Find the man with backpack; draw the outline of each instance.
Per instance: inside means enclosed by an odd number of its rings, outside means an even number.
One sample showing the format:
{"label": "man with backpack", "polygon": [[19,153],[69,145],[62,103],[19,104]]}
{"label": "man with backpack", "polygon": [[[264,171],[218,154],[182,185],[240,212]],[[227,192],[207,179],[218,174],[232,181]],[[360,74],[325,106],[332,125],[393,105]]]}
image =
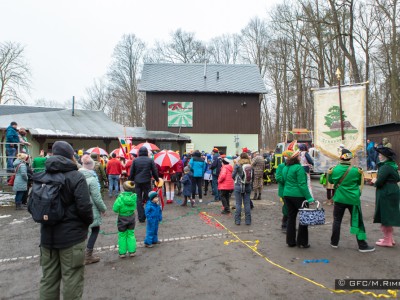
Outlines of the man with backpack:
{"label": "man with backpack", "polygon": [[251,225],[251,210],[250,197],[252,181],[252,171],[251,162],[247,153],[241,153],[238,161],[233,170],[232,177],[235,183],[234,188],[234,192],[236,204],[235,219],[235,224],[240,226],[241,220],[241,214],[242,202],[244,207],[245,213],[245,225]]}
{"label": "man with backpack", "polygon": [[[74,159],[74,151],[70,144],[64,141],[58,141],[53,144],[52,151],[53,155],[46,160],[46,172],[34,174],[32,192],[30,197],[29,210],[35,221],[41,222],[40,261],[43,274],[40,283],[40,299],[60,299],[60,283],[63,282],[63,299],[82,299],[84,284],[84,271],[85,243],[88,233],[88,227],[93,221],[92,207],[88,188],[84,175],[78,171],[77,163]],[[50,214],[44,214],[41,220],[36,217],[40,214],[40,207],[48,210]],[[38,198],[38,190],[42,187],[47,192]],[[60,183],[58,187],[48,180],[49,176]],[[54,204],[58,206],[58,212],[53,211],[49,206]],[[45,203],[40,203],[43,198],[54,198]],[[50,194],[55,188],[59,193]],[[39,179],[44,181],[47,175],[46,183],[40,183]]]}

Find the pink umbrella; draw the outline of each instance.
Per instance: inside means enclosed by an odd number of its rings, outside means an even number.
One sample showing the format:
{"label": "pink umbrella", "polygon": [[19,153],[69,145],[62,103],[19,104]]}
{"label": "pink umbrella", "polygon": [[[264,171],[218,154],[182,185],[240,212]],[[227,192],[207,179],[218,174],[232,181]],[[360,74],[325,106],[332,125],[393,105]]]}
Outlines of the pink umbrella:
{"label": "pink umbrella", "polygon": [[106,156],[110,155],[103,149],[99,147],[92,147],[94,148],[87,149],[86,152],[91,153],[95,153],[99,155],[108,155]]}
{"label": "pink umbrella", "polygon": [[171,167],[177,163],[180,159],[180,158],[179,154],[173,151],[169,150],[164,150],[154,155],[154,162],[160,166],[166,166]]}
{"label": "pink umbrella", "polygon": [[151,143],[145,142],[146,143],[141,143],[137,145],[133,148],[138,149],[139,149],[144,146],[145,147],[150,151],[155,151],[156,149],[156,151],[160,150],[156,145]]}

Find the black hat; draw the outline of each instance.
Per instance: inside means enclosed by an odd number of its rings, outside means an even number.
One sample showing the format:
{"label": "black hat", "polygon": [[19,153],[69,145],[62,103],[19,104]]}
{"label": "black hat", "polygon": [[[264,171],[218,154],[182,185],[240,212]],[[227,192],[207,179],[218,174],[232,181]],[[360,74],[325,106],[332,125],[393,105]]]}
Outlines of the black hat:
{"label": "black hat", "polygon": [[340,159],[346,161],[348,161],[353,158],[352,152],[349,150],[344,148],[344,149],[341,150],[341,152]]}
{"label": "black hat", "polygon": [[52,147],[52,151],[53,155],[58,155],[71,159],[74,157],[74,150],[70,144],[64,141],[58,141],[54,143]]}
{"label": "black hat", "polygon": [[376,151],[386,157],[390,159],[395,159],[396,155],[392,149],[387,147],[378,147],[374,149],[376,150]]}
{"label": "black hat", "polygon": [[13,121],[9,124],[12,126],[14,126],[18,125],[17,122]]}

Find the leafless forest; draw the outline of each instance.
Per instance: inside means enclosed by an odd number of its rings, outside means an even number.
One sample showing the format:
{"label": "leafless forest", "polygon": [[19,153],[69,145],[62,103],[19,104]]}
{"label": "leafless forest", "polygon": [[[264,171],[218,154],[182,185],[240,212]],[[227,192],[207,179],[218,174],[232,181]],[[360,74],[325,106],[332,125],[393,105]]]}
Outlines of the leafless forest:
{"label": "leafless forest", "polygon": [[[196,38],[196,33],[178,29],[172,33],[169,40],[156,42],[153,48],[148,47],[134,32],[125,34],[115,47],[108,72],[87,88],[87,95],[83,103],[84,108],[103,110],[115,121],[130,126],[144,126],[145,106],[144,95],[137,91],[143,62],[234,64],[257,64],[268,91],[261,100],[262,135],[263,143],[272,147],[280,138],[280,133],[293,127],[313,128],[313,101],[311,88],[318,87],[335,86],[339,83],[335,73],[338,67],[342,73],[341,84],[349,84],[369,81],[367,99],[367,124],[372,125],[400,120],[400,34],[400,9],[398,0],[286,0],[265,13],[264,18],[252,18],[239,34],[218,36],[208,41],[202,41]],[[17,97],[18,84],[25,88],[29,83],[29,76],[10,83],[7,70],[15,59],[6,54],[9,48],[22,50],[18,57],[20,66],[28,68],[22,58],[23,50],[17,43],[0,43],[0,104],[10,101],[23,101]],[[43,100],[38,100],[36,104],[50,104]]]}

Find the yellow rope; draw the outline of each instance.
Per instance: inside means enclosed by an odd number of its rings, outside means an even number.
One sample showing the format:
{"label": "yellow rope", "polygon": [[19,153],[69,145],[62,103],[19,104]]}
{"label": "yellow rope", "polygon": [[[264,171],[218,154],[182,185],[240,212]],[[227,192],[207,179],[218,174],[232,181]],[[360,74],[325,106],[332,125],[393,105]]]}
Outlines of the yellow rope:
{"label": "yellow rope", "polygon": [[[280,265],[272,261],[264,255],[257,250],[258,240],[254,242],[250,241],[244,241],[238,237],[235,233],[231,231],[223,224],[219,220],[212,216],[211,216],[205,212],[200,213],[214,219],[222,227],[226,230],[226,231],[237,239],[236,241],[234,240],[228,241],[228,244],[234,242],[239,242],[246,246],[259,256],[274,266],[279,268],[295,276],[315,285],[328,290],[331,292],[339,294],[350,294],[359,293],[363,295],[367,295],[372,296],[376,298],[397,298],[397,290],[387,290],[387,294],[377,294],[372,292],[368,292],[361,290],[337,290],[329,288],[317,282],[299,274]],[[249,243],[255,243],[255,246],[250,245]],[[223,244],[227,245],[226,242]]]}

